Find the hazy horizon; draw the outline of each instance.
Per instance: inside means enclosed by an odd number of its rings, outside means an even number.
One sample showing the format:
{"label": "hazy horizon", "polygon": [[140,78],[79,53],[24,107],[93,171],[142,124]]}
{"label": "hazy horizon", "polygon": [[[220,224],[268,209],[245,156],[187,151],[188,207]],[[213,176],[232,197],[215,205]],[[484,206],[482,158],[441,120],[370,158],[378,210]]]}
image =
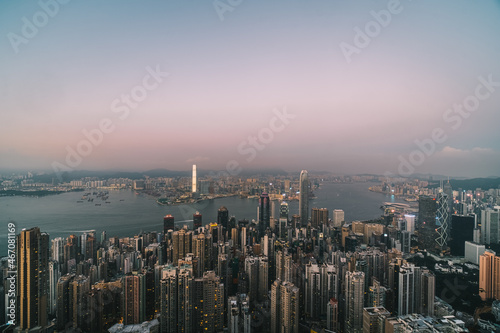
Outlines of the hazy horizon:
{"label": "hazy horizon", "polygon": [[353,3],[323,0],[286,2],[238,1],[210,1],[198,4],[176,1],[119,2],[46,1],[0,2],[0,141],[0,170],[149,170],[153,169],[188,170],[193,163],[203,170],[243,169],[323,170],[339,174],[435,174],[456,177],[479,177],[500,176],[500,142],[498,132],[500,97],[500,38],[500,1],[469,2],[465,1],[365,1]]}

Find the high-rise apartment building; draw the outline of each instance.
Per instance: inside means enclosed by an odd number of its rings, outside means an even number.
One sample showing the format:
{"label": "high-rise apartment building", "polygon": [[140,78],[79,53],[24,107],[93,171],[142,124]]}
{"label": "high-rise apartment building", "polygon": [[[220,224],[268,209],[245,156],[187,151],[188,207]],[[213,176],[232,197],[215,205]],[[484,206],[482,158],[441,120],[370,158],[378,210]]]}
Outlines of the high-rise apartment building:
{"label": "high-rise apartment building", "polygon": [[363,318],[365,274],[359,271],[351,272],[347,271],[345,277],[345,323],[347,332],[358,333],[363,333]]}
{"label": "high-rise apartment building", "polygon": [[19,317],[18,322],[21,330],[28,330],[38,326],[43,327],[47,325],[47,319],[49,296],[49,234],[40,232],[40,228],[36,227],[26,230],[24,228],[18,236],[17,242],[18,250],[17,248],[18,291]]}
{"label": "high-rise apartment building", "polygon": [[283,282],[277,278],[271,286],[271,332],[274,333],[299,333],[299,318],[300,314],[299,309],[299,290],[292,282]]}

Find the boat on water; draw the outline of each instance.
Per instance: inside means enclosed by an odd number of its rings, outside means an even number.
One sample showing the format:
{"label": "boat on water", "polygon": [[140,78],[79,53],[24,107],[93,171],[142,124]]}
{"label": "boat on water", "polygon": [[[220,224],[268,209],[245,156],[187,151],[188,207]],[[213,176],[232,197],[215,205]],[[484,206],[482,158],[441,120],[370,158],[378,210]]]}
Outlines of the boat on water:
{"label": "boat on water", "polygon": [[77,203],[83,203],[83,200],[78,200]]}
{"label": "boat on water", "polygon": [[101,204],[95,204],[95,206],[101,206]]}

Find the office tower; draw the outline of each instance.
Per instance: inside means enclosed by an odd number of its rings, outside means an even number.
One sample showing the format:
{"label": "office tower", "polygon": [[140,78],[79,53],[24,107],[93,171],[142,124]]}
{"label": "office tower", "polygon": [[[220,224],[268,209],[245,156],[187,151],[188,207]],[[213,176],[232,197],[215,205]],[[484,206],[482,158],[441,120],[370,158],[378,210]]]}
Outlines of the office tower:
{"label": "office tower", "polygon": [[309,199],[309,184],[308,173],[306,170],[302,170],[300,174],[299,185],[300,185],[299,202],[299,214],[301,222],[301,226],[306,226],[308,222]]}
{"label": "office tower", "polygon": [[247,231],[246,227],[242,227],[241,230],[241,246],[240,248],[244,255],[245,254],[246,254],[247,236],[246,230]]}
{"label": "office tower", "polygon": [[60,278],[57,284],[57,304],[56,306],[57,324],[56,326],[57,330],[61,331],[70,327],[65,326],[72,321],[73,317],[71,302],[72,299],[71,294],[71,283],[76,275],[73,274],[66,274]]}
{"label": "office tower", "polygon": [[487,209],[481,211],[481,233],[483,240],[483,244],[495,244],[499,243],[500,237],[499,238],[500,228],[499,215],[500,215],[498,210]]}
{"label": "office tower", "polygon": [[435,198],[427,196],[419,196],[419,208],[417,228],[418,232],[418,245],[420,250],[434,251],[437,244],[435,241],[437,235],[436,228],[437,230],[436,222],[437,204]]}
{"label": "office tower", "polygon": [[406,222],[406,226],[405,230],[411,233],[412,235],[415,231],[415,215],[407,214],[404,216]]}
{"label": "office tower", "polygon": [[479,270],[479,293],[482,300],[490,299],[492,298],[496,299],[500,299],[500,257],[496,256],[495,252],[490,250],[486,250],[480,257]]}
{"label": "office tower", "polygon": [[418,313],[422,314],[426,316],[434,316],[434,309],[435,287],[435,278],[434,274],[430,271],[426,269],[422,269],[420,276],[420,288],[415,295],[419,298],[418,306],[419,304],[419,308],[417,309]]}
{"label": "office tower", "polygon": [[383,307],[368,307],[363,309],[363,333],[372,333],[385,332],[385,324],[386,318],[392,317],[389,311]]}
{"label": "office tower", "polygon": [[217,225],[221,226],[225,229],[223,230],[228,230],[229,226],[229,215],[228,210],[226,207],[222,206],[218,209],[217,218]]}
{"label": "office tower", "polygon": [[298,333],[299,329],[298,325],[299,323],[299,289],[290,282],[282,282],[278,279],[272,284],[271,291],[271,332],[276,333],[280,332],[287,333]]}
{"label": "office tower", "polygon": [[49,260],[49,294],[48,301],[49,299],[48,309],[48,313],[52,315],[56,315],[57,301],[57,297],[56,299],[57,291],[57,284],[60,277],[59,265],[57,261],[53,260]]}
{"label": "office tower", "polygon": [[344,224],[345,220],[345,215],[343,210],[339,209],[335,209],[334,211],[333,209],[333,225],[335,228],[339,228]]}
{"label": "office tower", "polygon": [[364,294],[364,281],[365,277],[363,272],[356,271],[354,272],[347,271],[345,277],[345,323],[347,332],[358,333],[362,333],[363,329],[363,316]]}
{"label": "office tower", "polygon": [[262,302],[268,299],[268,294],[269,272],[269,266],[268,257],[264,256],[260,256],[259,259],[259,268],[258,291],[258,300]]}
{"label": "office tower", "polygon": [[449,236],[450,229],[451,215],[449,215],[450,210],[449,205],[448,195],[443,192],[438,193],[437,203],[438,207],[437,208],[436,222],[438,226],[437,230],[437,234],[436,241],[442,251],[447,249]]}
{"label": "office tower", "polygon": [[451,255],[456,256],[464,256],[465,252],[465,242],[467,241],[472,242],[474,236],[475,220],[473,216],[452,215],[451,222],[451,226],[450,239],[449,243]]}
{"label": "office tower", "polygon": [[465,243],[465,260],[474,264],[479,265],[479,259],[481,255],[485,253],[485,245],[467,241]]}
{"label": "office tower", "polygon": [[344,224],[341,229],[341,242],[342,248],[344,248],[345,250],[346,244],[346,239],[349,235],[350,231],[349,225],[345,224]]}
{"label": "office tower", "polygon": [[169,214],[164,217],[164,226],[163,231],[164,229],[164,235],[167,235],[169,230],[174,230],[174,225],[175,227],[174,220],[174,216],[173,216]]}
{"label": "office tower", "polygon": [[249,289],[248,294],[249,298],[252,303],[256,302],[258,298],[259,275],[259,262],[258,258],[254,257],[245,257],[245,271],[248,276],[249,285]]}
{"label": "office tower", "polygon": [[191,192],[194,193],[198,192],[197,191],[197,176],[196,165],[193,165],[192,170],[192,188]]}
{"label": "office tower", "polygon": [[402,231],[400,234],[400,240],[399,238],[401,245],[401,252],[406,253],[404,254],[409,254],[411,249],[411,233],[408,231]]}
{"label": "office tower", "polygon": [[287,234],[288,219],[289,211],[288,203],[287,203],[283,201],[280,206],[280,211],[278,229],[278,234],[280,239],[282,239],[286,238]]}
{"label": "office tower", "polygon": [[202,214],[200,212],[196,211],[193,215],[193,229],[197,230],[196,229],[202,226]]}
{"label": "office tower", "polygon": [[329,217],[328,216],[328,209],[326,208],[312,208],[312,212],[311,219],[312,225],[314,228],[318,228],[325,224],[325,226],[328,222]]}
{"label": "office tower", "polygon": [[448,205],[448,215],[451,219],[451,215],[455,213],[453,205],[453,190],[448,178],[448,181],[444,184],[443,188],[443,192],[447,195],[448,202],[447,207]]}
{"label": "office tower", "polygon": [[334,298],[331,298],[328,303],[327,308],[327,326],[326,328],[331,331],[335,332],[339,331],[340,326],[339,317],[339,307],[338,300]]}
{"label": "office tower", "polygon": [[269,195],[265,192],[261,194],[259,201],[259,237],[263,237],[266,229],[271,226],[270,225],[270,206]]}
{"label": "office tower", "polygon": [[39,227],[26,230],[24,228],[18,236],[17,243],[17,263],[18,277],[17,281],[19,312],[18,317],[16,320],[21,330],[27,330],[39,326],[43,327],[47,325],[47,313],[49,290],[49,235],[45,233],[41,233]]}
{"label": "office tower", "polygon": [[142,323],[145,319],[145,282],[144,275],[135,273],[132,275],[128,275],[123,278],[123,295],[124,299],[123,306],[123,321],[125,325]]}
{"label": "office tower", "polygon": [[73,328],[80,328],[85,331],[88,315],[88,308],[87,304],[88,300],[88,293],[90,290],[90,282],[88,278],[83,275],[79,275],[72,280],[70,284],[71,294],[70,293],[73,319]]}

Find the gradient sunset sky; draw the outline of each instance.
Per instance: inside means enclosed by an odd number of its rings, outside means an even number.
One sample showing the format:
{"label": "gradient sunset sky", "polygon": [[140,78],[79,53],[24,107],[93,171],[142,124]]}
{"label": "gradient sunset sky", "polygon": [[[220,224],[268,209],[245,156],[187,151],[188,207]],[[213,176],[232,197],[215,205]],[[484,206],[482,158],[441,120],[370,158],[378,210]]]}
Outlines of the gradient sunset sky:
{"label": "gradient sunset sky", "polygon": [[[323,170],[339,173],[398,173],[401,163],[419,149],[414,140],[430,140],[435,129],[441,129],[445,137],[423,161],[414,165],[414,172],[474,177],[500,175],[500,84],[478,88],[483,79],[500,82],[500,1],[402,1],[386,26],[372,32],[371,41],[347,60],[340,45],[354,45],[358,28],[374,27],[374,14],[391,6],[391,1],[279,1],[245,0],[221,14],[214,4],[227,5],[229,1],[123,1],[71,1],[54,7],[54,1],[0,1],[0,169],[51,170],[54,162],[65,164],[68,149],[75,149],[85,138],[82,131],[97,128],[102,119],[110,119],[113,128],[73,169],[146,170],[156,168],[188,171],[195,162],[199,169],[222,169],[230,159],[247,169],[269,168]],[[112,109],[113,102],[142,84],[149,68],[169,73],[125,119]],[[269,128],[276,110],[285,110],[295,117],[262,146],[254,159],[240,152],[251,147],[247,137],[255,136]],[[485,97],[467,117],[446,111],[475,94],[478,89]],[[39,23],[36,33],[24,26]],[[53,11],[51,16],[43,13],[44,6]]]}

